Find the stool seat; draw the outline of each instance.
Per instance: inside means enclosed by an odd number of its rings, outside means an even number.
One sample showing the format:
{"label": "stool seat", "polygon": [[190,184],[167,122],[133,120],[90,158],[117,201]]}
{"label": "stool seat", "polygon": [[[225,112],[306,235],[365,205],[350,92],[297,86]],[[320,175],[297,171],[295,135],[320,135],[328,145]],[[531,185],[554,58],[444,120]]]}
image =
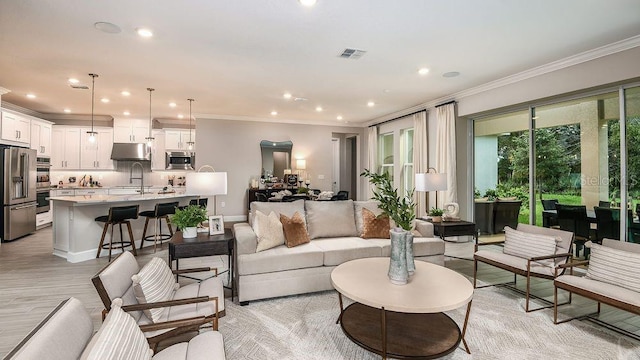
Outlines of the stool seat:
{"label": "stool seat", "polygon": [[[112,249],[121,249],[124,251],[124,247],[131,246],[133,254],[137,255],[130,220],[138,218],[139,205],[132,205],[131,206],[111,207],[108,215],[99,216],[95,218],[95,222],[104,222],[103,230],[96,257],[99,258],[102,250],[104,249],[109,251],[109,261],[111,260],[112,254]],[[113,237],[113,226],[119,225],[120,241],[115,241]],[[125,241],[123,237],[122,227],[123,223],[127,225],[129,236],[129,241]],[[110,225],[111,225],[111,236],[109,242],[105,243],[106,234]]]}
{"label": "stool seat", "polygon": [[[139,215],[145,217],[145,222],[142,239],[140,246],[141,250],[145,241],[154,241],[154,250],[155,252],[158,240],[162,246],[163,242],[171,239],[173,235],[173,230],[169,220],[168,216],[175,213],[175,209],[179,206],[179,202],[172,202],[168,203],[162,203],[156,204],[154,210],[140,212]],[[155,219],[155,230],[153,235],[147,235],[148,224],[150,219]],[[162,233],[162,220],[164,219],[169,230],[169,234]]]}
{"label": "stool seat", "polygon": [[147,211],[143,211],[139,213],[139,216],[146,217],[155,217],[155,211],[153,210],[149,210]]}

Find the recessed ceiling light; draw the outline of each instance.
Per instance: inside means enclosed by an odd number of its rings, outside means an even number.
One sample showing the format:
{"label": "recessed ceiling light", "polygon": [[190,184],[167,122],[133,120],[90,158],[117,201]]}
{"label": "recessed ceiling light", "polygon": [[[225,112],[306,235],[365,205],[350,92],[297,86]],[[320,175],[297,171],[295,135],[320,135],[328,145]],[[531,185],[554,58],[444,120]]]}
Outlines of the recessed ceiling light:
{"label": "recessed ceiling light", "polygon": [[420,68],[418,71],[419,74],[421,75],[425,75],[429,73],[429,69],[427,68]]}
{"label": "recessed ceiling light", "polygon": [[456,71],[451,71],[453,72],[448,72],[443,74],[442,76],[447,78],[456,77],[460,75],[460,73]]}
{"label": "recessed ceiling light", "polygon": [[317,0],[299,0],[300,4],[302,4],[304,6],[310,7],[316,4]]}
{"label": "recessed ceiling light", "polygon": [[72,111],[70,109],[66,108],[64,110],[65,113],[69,113]]}
{"label": "recessed ceiling light", "polygon": [[284,93],[283,96],[285,99],[290,99],[292,98],[292,94],[288,93]]}
{"label": "recessed ceiling light", "polygon": [[121,94],[123,96],[130,96],[130,92],[125,90],[126,91],[122,91]]}
{"label": "recessed ceiling light", "polygon": [[171,102],[170,104],[169,102],[169,106],[173,108],[177,106],[175,102]]}
{"label": "recessed ceiling light", "polygon": [[340,121],[344,119],[343,118],[341,115],[338,115],[336,119]]}
{"label": "recessed ceiling light", "polygon": [[153,32],[150,29],[146,28],[137,28],[136,31],[139,36],[147,38],[153,36]]}
{"label": "recessed ceiling light", "polygon": [[93,24],[95,28],[103,32],[112,34],[116,34],[121,32],[121,28],[118,26],[112,23],[106,22],[97,22]]}
{"label": "recessed ceiling light", "polygon": [[388,89],[383,89],[383,93],[389,93],[392,91]]}
{"label": "recessed ceiling light", "polygon": [[375,102],[373,101],[369,101],[367,104],[368,107],[372,107],[375,106]]}
{"label": "recessed ceiling light", "polygon": [[111,101],[107,98],[102,98],[101,101],[103,103],[108,103]]}
{"label": "recessed ceiling light", "polygon": [[34,99],[36,98],[36,95],[31,93],[30,93],[26,95],[27,98]]}
{"label": "recessed ceiling light", "polygon": [[130,112],[125,110],[123,113],[123,115],[128,116],[130,115]]}
{"label": "recessed ceiling light", "polygon": [[318,106],[314,109],[318,112],[324,111],[322,110],[324,109],[320,106]]}
{"label": "recessed ceiling light", "polygon": [[181,119],[184,117],[182,114],[178,114],[177,116],[180,120]]}
{"label": "recessed ceiling light", "polygon": [[279,115],[278,114],[278,112],[276,111],[271,111],[270,115],[271,114],[273,116]]}
{"label": "recessed ceiling light", "polygon": [[75,78],[69,78],[68,81],[70,83],[75,84],[79,83],[79,80]]}

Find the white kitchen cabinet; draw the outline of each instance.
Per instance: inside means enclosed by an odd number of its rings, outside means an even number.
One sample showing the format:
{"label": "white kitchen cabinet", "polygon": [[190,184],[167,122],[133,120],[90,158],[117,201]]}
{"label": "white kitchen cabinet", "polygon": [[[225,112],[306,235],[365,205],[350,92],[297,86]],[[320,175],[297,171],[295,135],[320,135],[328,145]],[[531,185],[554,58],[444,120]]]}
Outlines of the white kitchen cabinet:
{"label": "white kitchen cabinet", "polygon": [[76,188],[78,189],[74,189],[74,192],[75,196],[79,196],[98,195],[106,195],[109,193],[108,189],[96,188]]}
{"label": "white kitchen cabinet", "polygon": [[108,191],[109,195],[134,195],[139,194],[139,187],[135,188],[131,187],[132,188],[110,188]]}
{"label": "white kitchen cabinet", "polygon": [[195,147],[192,149],[188,149],[188,142],[191,141],[195,143],[195,130],[180,130],[172,129],[174,130],[165,129],[165,148],[168,150],[174,150],[195,151]]}
{"label": "white kitchen cabinet", "polygon": [[29,118],[10,112],[2,111],[2,116],[0,138],[3,140],[20,143],[30,144],[30,137],[31,123]]}
{"label": "white kitchen cabinet", "polygon": [[149,134],[148,120],[136,119],[114,119],[114,132],[113,141],[117,143],[146,143],[146,138]]}
{"label": "white kitchen cabinet", "polygon": [[37,150],[37,155],[42,156],[52,156],[52,150],[51,146],[52,140],[52,124],[47,122],[35,120],[31,119],[31,129],[30,133],[31,145],[31,149]]}
{"label": "white kitchen cabinet", "polygon": [[166,150],[165,141],[165,134],[163,130],[153,130],[152,134],[155,139],[153,145],[151,149],[151,170],[165,170],[166,167],[165,162],[165,148]]}
{"label": "white kitchen cabinet", "polygon": [[45,226],[46,225],[51,224],[52,220],[52,212],[50,209],[49,211],[42,213],[40,213],[36,214],[36,227],[37,229]]}
{"label": "white kitchen cabinet", "polygon": [[81,128],[76,127],[54,126],[52,130],[53,145],[52,148],[51,160],[52,170],[67,170],[80,169]]}
{"label": "white kitchen cabinet", "polygon": [[80,155],[81,169],[92,170],[92,169],[101,170],[110,170],[114,168],[113,161],[110,159],[113,142],[113,129],[109,128],[104,128],[94,127],[94,131],[97,132],[94,142],[90,142],[87,132],[92,130],[89,128],[81,128],[81,134],[85,134],[81,141],[82,145],[82,150]]}
{"label": "white kitchen cabinet", "polygon": [[73,189],[51,189],[50,192],[50,196],[74,196],[75,194],[75,190]]}

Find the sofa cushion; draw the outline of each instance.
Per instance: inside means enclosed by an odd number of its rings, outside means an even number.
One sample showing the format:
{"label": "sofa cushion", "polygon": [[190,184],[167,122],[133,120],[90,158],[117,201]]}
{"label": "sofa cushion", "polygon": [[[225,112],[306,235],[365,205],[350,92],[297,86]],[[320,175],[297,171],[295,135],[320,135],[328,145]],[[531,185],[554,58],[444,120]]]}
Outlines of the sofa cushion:
{"label": "sofa cushion", "polygon": [[285,215],[288,217],[292,217],[296,212],[300,213],[305,221],[305,227],[306,225],[306,219],[304,219],[305,211],[305,200],[297,200],[292,202],[252,202],[250,206],[251,210],[249,216],[249,221],[252,226],[255,216],[255,212],[260,211],[265,214],[268,214],[272,211],[278,215]]}
{"label": "sofa cushion", "polygon": [[285,243],[285,239],[282,224],[278,215],[274,211],[270,212],[268,216],[260,211],[256,211],[253,223],[253,229],[257,237],[257,245],[256,252],[266,250]]}
{"label": "sofa cushion", "polygon": [[[485,250],[479,250],[474,255],[474,257],[487,259],[515,268],[525,271],[527,270],[527,259],[520,257],[502,253],[504,252]],[[533,273],[549,276],[555,276],[555,272],[554,268],[547,265],[544,265],[537,262],[532,262],[530,270]]]}
{"label": "sofa cushion", "polygon": [[375,216],[379,216],[383,212],[378,207],[378,201],[354,201],[354,213],[356,225],[358,235],[363,233],[363,209],[366,209],[372,212]]}
{"label": "sofa cushion", "polygon": [[136,360],[151,359],[153,352],[150,348],[144,335],[133,318],[121,309],[122,300],[118,298],[113,301],[111,309],[102,325],[81,356],[80,360],[119,360],[123,359],[128,360]]}
{"label": "sofa cushion", "polygon": [[591,244],[591,255],[589,261],[589,265],[585,277],[590,279],[604,282],[622,287],[636,292],[640,292],[640,254],[612,248],[596,244]]}
{"label": "sofa cushion", "polygon": [[[444,254],[445,248],[444,241],[439,238],[427,237],[420,237],[414,236],[414,257],[438,255]],[[390,239],[367,239],[366,241],[370,243],[374,243],[381,248],[381,256],[386,257],[390,257],[391,250]]]}
{"label": "sofa cushion", "polygon": [[354,205],[352,200],[345,200],[341,201],[306,201],[305,206],[307,214],[307,223],[310,239],[340,237],[357,237],[359,235],[356,229],[354,211]]}
{"label": "sofa cushion", "polygon": [[[554,255],[556,251],[557,238],[552,236],[533,234],[516,230],[515,230],[507,226],[504,228],[505,234],[504,253],[507,254],[527,259],[540,256]],[[554,266],[554,259],[536,261],[542,265]]]}
{"label": "sofa cushion", "polygon": [[330,238],[314,240],[313,244],[322,250],[324,254],[324,258],[323,262],[325,266],[335,266],[351,260],[370,257],[378,257],[382,256],[382,249],[378,244],[369,242],[360,238],[354,237],[345,237],[343,238]]}
{"label": "sofa cushion", "polygon": [[640,307],[640,297],[637,292],[615,285],[604,282],[591,279],[584,277],[572,275],[561,275],[555,279],[555,281],[572,286],[610,298]]}
{"label": "sofa cushion", "polygon": [[[179,284],[175,282],[173,273],[164,260],[158,257],[154,257],[142,268],[138,274],[131,277],[133,284],[133,289],[138,303],[143,304],[171,300],[175,291],[179,288]],[[154,322],[161,321],[166,308],[157,308],[144,310],[145,315]]]}
{"label": "sofa cushion", "polygon": [[390,238],[390,228],[389,217],[385,215],[376,216],[373,212],[365,208],[362,208],[362,223],[363,221],[362,231],[360,236],[365,239],[374,238]]}
{"label": "sofa cushion", "polygon": [[303,218],[300,213],[297,212],[290,218],[285,215],[281,214],[280,217],[280,222],[282,223],[284,232],[285,240],[285,245],[288,247],[293,247],[310,242],[310,240],[305,227]]}
{"label": "sofa cushion", "polygon": [[306,268],[323,266],[323,250],[319,248],[312,243],[307,243],[293,248],[289,248],[283,245],[267,250],[258,253],[241,255],[238,256],[238,271],[239,275],[246,275],[267,273]]}

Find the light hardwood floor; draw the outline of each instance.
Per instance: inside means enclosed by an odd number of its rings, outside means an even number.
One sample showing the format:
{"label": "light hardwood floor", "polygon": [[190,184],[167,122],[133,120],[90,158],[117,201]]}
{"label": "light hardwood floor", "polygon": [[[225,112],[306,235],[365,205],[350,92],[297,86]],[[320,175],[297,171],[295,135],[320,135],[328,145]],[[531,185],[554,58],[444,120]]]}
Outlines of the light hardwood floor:
{"label": "light hardwood floor", "polygon": [[[76,297],[82,301],[92,316],[96,330],[99,326],[102,303],[89,279],[108,263],[106,257],[73,264],[69,263],[64,259],[52,255],[52,235],[51,228],[45,228],[31,235],[13,242],[0,244],[0,357],[5,355],[62,300],[72,296]],[[640,334],[640,317],[603,306],[603,316],[617,325]],[[512,275],[488,266],[481,266],[479,279],[486,282],[502,282],[512,280]],[[473,261],[447,257],[446,266],[471,277],[473,273]],[[155,256],[167,259],[167,244],[163,248],[154,253],[153,247],[147,247],[139,253],[138,260],[141,266]],[[532,288],[533,293],[553,298],[553,287],[550,281],[535,281]],[[226,256],[193,260],[192,266],[205,263],[209,266],[226,267]],[[596,308],[593,302],[575,297],[573,309],[580,312]],[[464,254],[468,257],[469,249],[464,249],[465,244],[447,243],[448,253],[454,256]],[[182,259],[180,267],[188,267],[189,263]],[[524,280],[520,278],[519,285],[524,286]],[[559,326],[572,326],[570,322]]]}

